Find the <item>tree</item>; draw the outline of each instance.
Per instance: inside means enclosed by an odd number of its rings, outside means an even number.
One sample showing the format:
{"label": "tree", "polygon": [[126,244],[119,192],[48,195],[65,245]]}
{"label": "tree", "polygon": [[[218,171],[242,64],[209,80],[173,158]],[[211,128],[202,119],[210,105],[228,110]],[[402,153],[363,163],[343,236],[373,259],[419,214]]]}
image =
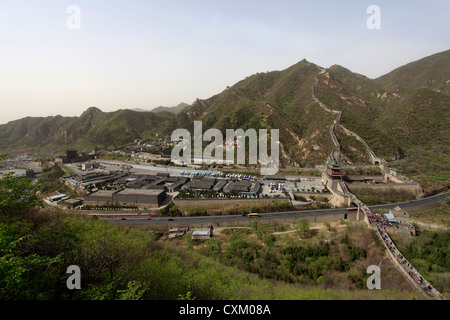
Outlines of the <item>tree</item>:
{"label": "tree", "polygon": [[262,239],[261,239],[266,246],[270,248],[274,246],[275,242],[276,239],[274,235],[266,233],[267,234],[262,235]]}
{"label": "tree", "polygon": [[143,286],[144,285],[137,281],[130,281],[129,283],[128,281],[127,289],[125,290],[118,290],[119,298],[119,300],[141,300],[147,288],[142,288]]}
{"label": "tree", "polygon": [[297,232],[300,236],[304,236],[308,234],[310,230],[310,228],[309,221],[305,218],[301,218],[296,222],[295,227],[297,231]]}
{"label": "tree", "polygon": [[[3,175],[0,180],[0,212],[4,214],[14,214],[27,212],[33,207],[42,205],[35,192],[39,189],[39,185],[32,185],[28,179],[16,177],[11,173]],[[0,160],[5,160],[7,156],[4,154],[0,156]]]}

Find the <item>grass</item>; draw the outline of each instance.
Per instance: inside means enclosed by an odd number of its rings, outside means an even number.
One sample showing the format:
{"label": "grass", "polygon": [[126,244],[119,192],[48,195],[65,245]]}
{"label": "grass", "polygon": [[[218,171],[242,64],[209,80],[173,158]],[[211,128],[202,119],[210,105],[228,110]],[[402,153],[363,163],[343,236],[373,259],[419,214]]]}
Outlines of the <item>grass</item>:
{"label": "grass", "polygon": [[70,196],[77,196],[71,189],[69,189],[61,179],[63,177],[66,175],[71,175],[70,173],[71,171],[66,167],[58,163],[56,163],[51,169],[41,174],[38,180],[39,185],[39,189],[42,195],[49,194],[56,191],[66,194]]}
{"label": "grass", "polygon": [[[449,247],[450,231],[436,228],[427,228],[416,224],[417,233],[417,237],[406,238],[394,235],[392,235],[395,242],[400,250],[404,255],[432,285],[448,298],[450,297],[450,263],[449,256],[450,252]],[[412,222],[429,224],[450,228],[450,197],[438,207],[427,210],[411,213],[409,218]]]}
{"label": "grass", "polygon": [[65,176],[74,176],[75,174],[74,172],[62,163],[58,163],[57,165],[64,171]]}
{"label": "grass", "polygon": [[425,278],[429,282],[446,297],[450,298],[450,261],[449,259],[450,231],[440,230],[426,230],[419,227],[417,236],[410,238],[403,238],[399,236],[394,236],[393,238],[399,249],[403,254]]}
{"label": "grass", "polygon": [[[218,300],[222,299],[233,300],[351,300],[372,299],[376,300],[391,299],[421,299],[415,292],[410,292],[396,289],[382,290],[366,290],[368,289],[347,290],[296,284],[291,284],[271,279],[262,278],[257,275],[242,270],[233,266],[228,266],[213,258],[205,256],[195,251],[191,250],[187,251],[183,248],[169,244],[165,247],[174,255],[180,256],[191,277],[190,284],[190,289],[196,293],[192,294],[199,300],[204,300],[206,296],[211,300]],[[195,295],[201,292],[201,298]]]}
{"label": "grass", "polygon": [[361,142],[354,137],[346,135],[344,131],[340,127],[336,132],[337,138],[341,146],[341,152],[350,160],[350,164],[368,164],[370,163],[368,154],[365,148]]}
{"label": "grass", "polygon": [[450,189],[450,159],[449,154],[450,150],[449,146],[435,146],[431,148],[420,148],[413,151],[405,159],[390,163],[390,167],[394,167],[402,170],[403,175],[419,183],[424,190],[425,196]]}
{"label": "grass", "polygon": [[388,190],[359,189],[357,189],[350,186],[351,192],[360,200],[367,205],[376,205],[381,204],[401,202],[408,201],[416,199],[415,195],[411,192],[409,192],[402,190],[397,190],[393,188],[389,188]]}
{"label": "grass", "polygon": [[432,194],[439,191],[449,190],[450,186],[450,159],[449,155],[450,149],[448,146],[437,146],[429,149],[418,149],[414,151],[413,155],[403,160],[391,163],[391,166],[402,170],[404,175],[420,183],[426,195]]}
{"label": "grass", "polygon": [[427,224],[431,224],[440,226],[450,228],[450,205],[447,203],[443,203],[441,206],[428,210],[416,212],[410,214],[410,220],[413,222],[418,222]]}
{"label": "grass", "polygon": [[[406,282],[384,254],[383,248],[377,245],[377,240],[364,225],[355,222],[346,224],[333,223],[325,225],[317,224],[312,226],[308,236],[300,238],[289,225],[271,225],[261,224],[255,221],[248,227],[222,229],[210,240],[192,242],[187,234],[184,239],[172,240],[166,244],[177,254],[202,260],[211,269],[226,273],[226,277],[230,282],[229,293],[235,294],[231,279],[241,282],[239,292],[239,299],[287,299],[291,300],[302,299],[327,300],[352,299],[417,299],[421,298]],[[365,286],[365,281],[368,276],[365,271],[368,265],[376,263],[383,269],[383,290],[368,290]],[[294,253],[301,254],[302,258],[293,258]],[[249,280],[253,285],[248,286]]]}
{"label": "grass", "polygon": [[378,167],[361,167],[357,168],[345,167],[345,166],[341,168],[341,171],[343,175],[365,175],[374,176],[378,175],[378,176],[382,175],[382,170]]}
{"label": "grass", "polygon": [[314,176],[318,177],[322,176],[322,172],[321,170],[311,169],[310,170],[306,169],[301,169],[297,170],[293,168],[294,169],[292,169],[287,168],[280,171],[280,174],[285,175],[293,175],[310,176]]}
{"label": "grass", "polygon": [[223,200],[224,204],[219,204],[189,207],[182,208],[189,216],[210,215],[224,215],[243,214],[247,214],[251,212],[269,212],[288,211],[297,209],[287,200],[277,201],[273,200],[268,202],[254,201],[249,200],[248,202],[239,204],[230,204]]}

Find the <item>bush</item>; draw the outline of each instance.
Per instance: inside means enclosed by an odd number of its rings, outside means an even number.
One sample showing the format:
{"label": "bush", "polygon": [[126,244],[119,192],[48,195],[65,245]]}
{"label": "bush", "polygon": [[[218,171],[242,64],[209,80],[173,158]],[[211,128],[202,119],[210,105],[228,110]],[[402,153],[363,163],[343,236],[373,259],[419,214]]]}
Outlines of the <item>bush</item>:
{"label": "bush", "polygon": [[174,204],[172,203],[171,203],[164,208],[160,209],[160,212],[162,216],[168,216],[173,217],[182,216],[182,212],[180,208]]}
{"label": "bush", "polygon": [[347,248],[349,256],[349,261],[350,263],[358,259],[361,259],[366,257],[366,253],[364,249],[362,248],[349,246],[348,244]]}
{"label": "bush", "polygon": [[310,230],[309,221],[305,218],[300,218],[295,225],[295,229],[296,228],[298,233],[300,236],[304,236],[308,234]]}
{"label": "bush", "polygon": [[333,269],[337,271],[346,271],[348,270],[348,266],[342,258],[341,256],[340,258],[335,261],[332,266]]}
{"label": "bush", "polygon": [[340,243],[345,244],[347,244],[348,246],[349,242],[349,238],[347,234],[345,236],[341,238]]}
{"label": "bush", "polygon": [[18,178],[10,174],[5,174],[0,180],[0,214],[22,214],[30,211],[34,207],[43,205],[36,195],[39,185],[32,185],[28,179],[24,178]]}
{"label": "bush", "polygon": [[365,189],[361,190],[356,190],[352,191],[354,195],[360,199],[364,203],[367,205],[374,205],[399,202],[413,200],[416,198],[414,193],[407,191],[399,190],[393,189],[395,188],[390,188],[390,190],[384,190],[386,191],[379,190],[377,191]]}
{"label": "bush", "polygon": [[295,195],[295,200],[305,202],[309,201],[304,197],[299,195]]}

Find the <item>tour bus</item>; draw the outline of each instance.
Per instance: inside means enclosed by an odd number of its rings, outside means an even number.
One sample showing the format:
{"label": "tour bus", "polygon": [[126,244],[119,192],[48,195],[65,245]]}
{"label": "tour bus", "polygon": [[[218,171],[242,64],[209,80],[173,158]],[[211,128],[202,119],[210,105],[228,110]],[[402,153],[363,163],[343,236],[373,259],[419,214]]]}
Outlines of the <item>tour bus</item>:
{"label": "tour bus", "polygon": [[259,218],[260,216],[260,214],[258,213],[249,213],[248,216],[250,218]]}

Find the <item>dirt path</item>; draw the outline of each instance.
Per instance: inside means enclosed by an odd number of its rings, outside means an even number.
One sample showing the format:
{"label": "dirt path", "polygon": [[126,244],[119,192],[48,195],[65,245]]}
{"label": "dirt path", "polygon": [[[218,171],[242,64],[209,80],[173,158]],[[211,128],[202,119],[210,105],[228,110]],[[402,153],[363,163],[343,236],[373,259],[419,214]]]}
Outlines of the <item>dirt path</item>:
{"label": "dirt path", "polygon": [[[234,227],[218,227],[214,228],[214,234],[222,234],[223,229],[227,229],[234,228],[232,229],[243,228],[250,229],[250,227],[248,226],[236,226]],[[320,230],[326,228],[327,228],[324,223],[315,223],[310,225],[310,230]],[[271,234],[276,235],[280,235],[294,233],[297,231],[294,229],[290,229],[290,230],[274,232]],[[337,229],[345,227],[345,225],[341,225],[340,222],[333,222],[331,223],[330,224],[331,228],[333,228]]]}

